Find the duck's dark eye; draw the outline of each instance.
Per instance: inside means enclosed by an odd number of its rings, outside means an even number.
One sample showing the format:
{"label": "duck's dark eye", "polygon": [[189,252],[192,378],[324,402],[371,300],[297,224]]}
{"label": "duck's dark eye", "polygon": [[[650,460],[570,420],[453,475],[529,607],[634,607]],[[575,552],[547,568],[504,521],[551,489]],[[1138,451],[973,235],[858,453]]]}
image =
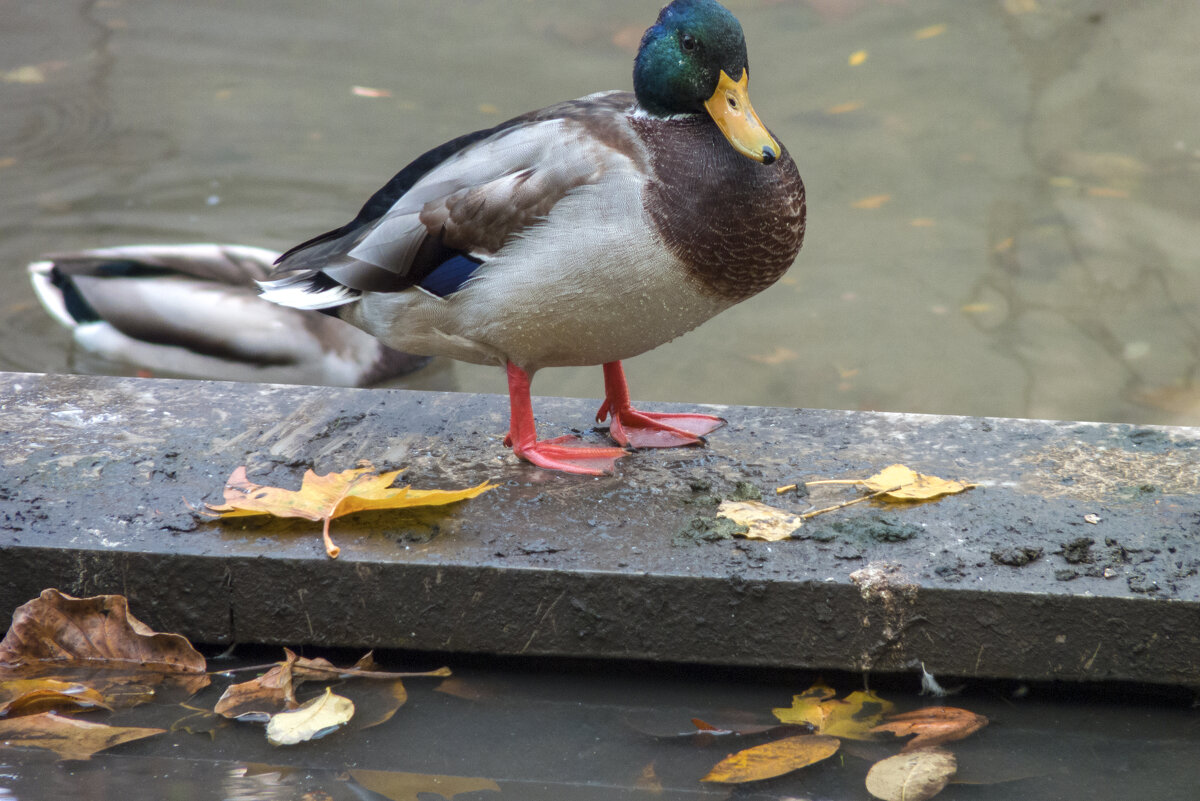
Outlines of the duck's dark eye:
{"label": "duck's dark eye", "polygon": [[685,33],[681,37],[681,45],[684,50],[690,52],[695,50],[697,46],[697,42],[693,36]]}

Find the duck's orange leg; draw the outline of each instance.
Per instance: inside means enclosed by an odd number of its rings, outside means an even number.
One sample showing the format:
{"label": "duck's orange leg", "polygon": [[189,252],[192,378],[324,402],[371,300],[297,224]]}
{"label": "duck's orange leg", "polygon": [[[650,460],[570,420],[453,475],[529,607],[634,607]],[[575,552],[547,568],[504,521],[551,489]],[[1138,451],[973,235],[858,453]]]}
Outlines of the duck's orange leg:
{"label": "duck's orange leg", "polygon": [[525,371],[510,362],[507,367],[510,402],[510,429],[505,441],[517,456],[543,468],[578,474],[599,475],[613,472],[616,459],[630,454],[621,448],[582,445],[577,437],[565,436],[543,441],[537,441],[530,392],[530,377]]}
{"label": "duck's orange leg", "polygon": [[597,414],[597,420],[602,421],[611,415],[610,436],[621,445],[631,445],[636,448],[671,447],[699,444],[702,436],[723,425],[726,421],[719,417],[701,414],[640,412],[631,406],[629,394],[621,363],[617,361],[603,364],[606,399]]}

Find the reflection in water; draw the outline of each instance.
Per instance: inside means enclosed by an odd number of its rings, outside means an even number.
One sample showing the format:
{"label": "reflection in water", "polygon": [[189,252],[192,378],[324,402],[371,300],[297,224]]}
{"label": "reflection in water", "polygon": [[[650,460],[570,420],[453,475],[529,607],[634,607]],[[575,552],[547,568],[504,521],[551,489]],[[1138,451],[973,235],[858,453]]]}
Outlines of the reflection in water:
{"label": "reflection in water", "polygon": [[[809,239],[796,267],[779,285],[673,344],[629,362],[630,381],[649,399],[1152,422],[1200,422],[1200,276],[1194,244],[1200,216],[1200,143],[1193,130],[1200,99],[1192,89],[1200,58],[1189,33],[1200,24],[1200,7],[1189,0],[1165,0],[1148,8],[1100,0],[984,3],[811,0],[805,3],[748,3],[736,7],[756,56],[755,105],[801,166],[811,193]],[[79,2],[73,14],[35,2],[10,7],[1,35],[0,240],[0,368],[121,371],[121,366],[77,360],[66,337],[37,307],[21,269],[43,252],[139,242],[223,241],[282,248],[349,218],[365,197],[425,147],[529,109],[603,88],[628,88],[630,53],[648,20],[645,2],[623,0],[601,6],[533,0],[494,13],[474,4],[366,2],[349,15],[324,4],[269,0],[251,5],[171,0],[149,5]],[[503,392],[502,371],[456,364],[405,386]],[[539,393],[596,396],[600,389],[592,370],[559,369],[538,377]]]}

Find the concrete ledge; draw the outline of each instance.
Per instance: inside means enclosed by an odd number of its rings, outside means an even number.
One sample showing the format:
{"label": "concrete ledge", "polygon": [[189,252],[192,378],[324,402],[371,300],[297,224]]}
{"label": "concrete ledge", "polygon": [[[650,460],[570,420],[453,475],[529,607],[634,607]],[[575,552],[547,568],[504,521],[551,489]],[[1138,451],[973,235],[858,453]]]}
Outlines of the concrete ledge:
{"label": "concrete ledge", "polygon": [[[843,670],[915,670],[921,661],[934,674],[1200,684],[1200,429],[758,408],[718,408],[731,421],[702,448],[639,453],[621,461],[617,476],[594,479],[549,474],[516,461],[500,443],[507,424],[507,399],[494,396],[0,373],[0,616],[52,585],[75,594],[123,592],[148,624],[202,641],[399,647],[440,651],[617,658]],[[369,514],[333,522],[343,557],[332,562],[322,552],[318,527],[301,521],[199,522],[183,502],[216,501],[231,469],[246,463],[254,480],[297,488],[303,468],[342,469],[365,457],[381,468],[408,467],[406,478],[419,487],[467,486],[491,477],[503,487],[451,510]],[[692,519],[714,514],[712,499],[746,481],[768,492],[767,501],[802,510],[807,500],[770,495],[773,487],[819,477],[864,476],[894,462],[983,485],[961,495],[911,507],[861,504],[809,523],[806,538],[776,543],[697,539],[684,533]],[[535,407],[543,436],[559,434],[592,420],[596,402],[538,398]],[[820,503],[854,496],[844,490],[821,490]]]}

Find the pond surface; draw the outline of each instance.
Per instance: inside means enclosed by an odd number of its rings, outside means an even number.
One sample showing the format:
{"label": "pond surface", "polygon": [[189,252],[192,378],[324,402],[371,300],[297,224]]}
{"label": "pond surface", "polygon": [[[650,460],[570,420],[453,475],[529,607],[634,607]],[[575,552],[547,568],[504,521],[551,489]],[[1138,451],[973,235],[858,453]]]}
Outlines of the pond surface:
{"label": "pond surface", "polygon": [[[898,753],[901,741],[869,742],[844,740],[835,756],[792,774],[735,788],[699,781],[725,755],[797,732],[697,738],[692,718],[732,728],[777,723],[771,709],[791,706],[793,695],[805,691],[816,677],[745,672],[707,673],[616,664],[543,668],[456,666],[452,679],[406,679],[408,700],[388,722],[371,728],[339,730],[317,741],[284,748],[267,745],[262,724],[211,721],[167,699],[112,715],[83,715],[96,722],[175,729],[169,733],[122,745],[86,761],[56,762],[51,752],[0,749],[0,800],[49,801],[76,797],[88,801],[323,801],[333,799],[577,801],[620,799],[701,799],[870,801],[863,779],[872,763]],[[938,801],[1122,801],[1133,798],[1193,801],[1200,778],[1200,719],[1185,693],[1083,699],[1055,686],[975,683],[945,700],[916,696],[917,678],[885,680],[873,689],[903,710],[943,704],[987,716],[990,724],[967,738],[942,745],[956,756],[959,771]],[[361,679],[337,685],[335,691],[355,698],[357,717],[369,716],[384,696],[362,694]],[[214,684],[188,702],[189,708],[210,710],[231,678],[217,677]],[[381,670],[430,669],[443,662],[412,663],[394,654],[381,657]],[[862,677],[826,676],[839,697],[862,688]],[[306,682],[298,692],[302,700],[322,693],[319,684]],[[333,655],[334,664],[350,665],[357,656]],[[253,678],[253,672],[236,674],[236,682]]]}
{"label": "pond surface", "polygon": [[[1200,92],[1199,5],[1192,0],[1132,4],[1111,0],[807,0],[743,0],[729,3],[744,24],[752,56],[754,106],[794,155],[809,188],[809,236],[795,267],[778,285],[679,340],[626,365],[635,397],[652,400],[1200,424]],[[659,3],[618,0],[602,4],[484,0],[441,3],[367,0],[349,5],[287,0],[229,3],[212,0],[2,0],[0,15],[0,370],[131,372],[131,368],[86,359],[37,305],[23,266],[46,251],[147,242],[221,241],[283,248],[349,220],[366,197],[413,157],[442,141],[536,107],[601,89],[629,87],[633,49]],[[502,370],[446,363],[400,384],[419,388],[504,392]],[[544,370],[534,388],[539,394],[595,397],[602,392],[599,369]]]}

